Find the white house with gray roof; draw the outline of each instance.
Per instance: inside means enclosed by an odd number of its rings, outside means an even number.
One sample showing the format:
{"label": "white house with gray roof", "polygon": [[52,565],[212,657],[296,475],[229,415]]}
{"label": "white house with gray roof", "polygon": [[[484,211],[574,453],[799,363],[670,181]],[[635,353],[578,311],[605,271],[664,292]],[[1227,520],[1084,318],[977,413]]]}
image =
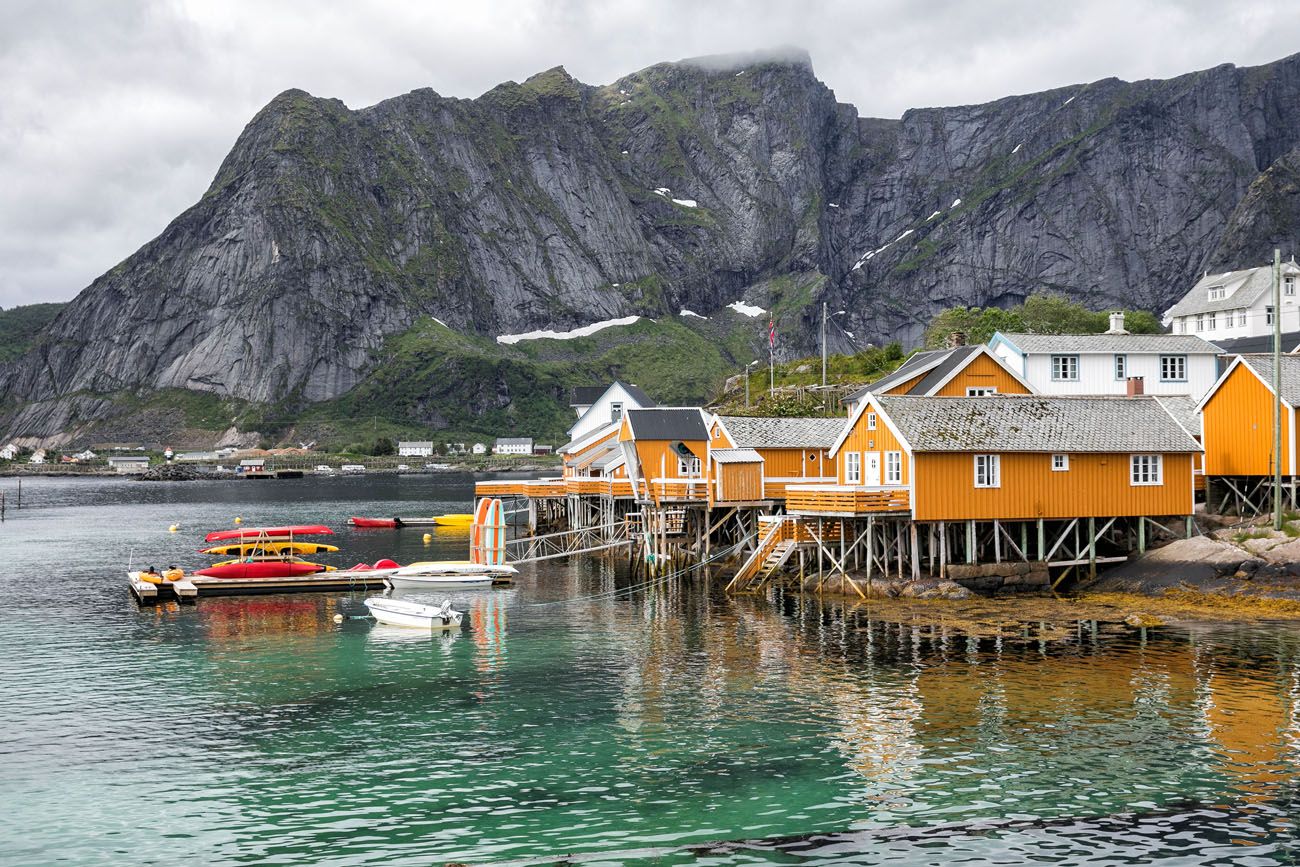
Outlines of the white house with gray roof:
{"label": "white house with gray roof", "polygon": [[1063,335],[996,333],[990,341],[990,348],[1008,367],[1030,384],[1037,393],[1045,395],[1123,395],[1131,393],[1161,395],[1186,395],[1199,399],[1217,380],[1217,358],[1222,352],[1219,347],[1195,335],[1114,333],[1122,328],[1122,322],[1106,334]]}
{"label": "white house with gray roof", "polygon": [[[1200,336],[1212,341],[1272,335],[1274,310],[1272,265],[1214,274],[1206,273],[1187,293],[1182,299],[1165,313],[1164,321],[1175,334]],[[1300,331],[1300,266],[1293,260],[1282,264],[1281,309],[1281,325],[1284,332]]]}

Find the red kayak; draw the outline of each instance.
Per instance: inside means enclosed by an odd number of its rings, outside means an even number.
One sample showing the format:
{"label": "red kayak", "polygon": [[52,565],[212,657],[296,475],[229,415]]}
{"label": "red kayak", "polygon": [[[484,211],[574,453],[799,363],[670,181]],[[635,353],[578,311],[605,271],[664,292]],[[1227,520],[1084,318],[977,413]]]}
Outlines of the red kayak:
{"label": "red kayak", "polygon": [[211,542],[252,538],[257,538],[264,535],[273,538],[284,538],[311,535],[332,535],[333,531],[328,526],[322,525],[299,525],[291,526],[264,528],[242,528],[233,530],[215,531],[207,534],[204,541]]}
{"label": "red kayak", "polygon": [[327,570],[323,565],[306,562],[283,561],[265,562],[234,562],[216,565],[195,571],[194,575],[228,579],[258,579],[292,577],[315,574]]}
{"label": "red kayak", "polygon": [[375,518],[357,517],[355,516],[350,518],[350,523],[357,527],[368,528],[394,528],[398,526],[398,521],[394,518]]}

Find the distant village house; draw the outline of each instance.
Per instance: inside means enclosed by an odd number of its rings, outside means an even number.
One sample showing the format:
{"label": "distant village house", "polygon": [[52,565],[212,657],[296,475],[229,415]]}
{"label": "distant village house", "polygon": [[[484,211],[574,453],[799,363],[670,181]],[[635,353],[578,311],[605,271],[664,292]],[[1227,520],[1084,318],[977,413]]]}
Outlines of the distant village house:
{"label": "distant village house", "polygon": [[493,453],[497,455],[531,455],[533,448],[533,438],[497,438],[493,447]]}
{"label": "distant village house", "polygon": [[412,457],[431,457],[434,453],[434,447],[432,441],[399,441],[397,450],[399,456]]}

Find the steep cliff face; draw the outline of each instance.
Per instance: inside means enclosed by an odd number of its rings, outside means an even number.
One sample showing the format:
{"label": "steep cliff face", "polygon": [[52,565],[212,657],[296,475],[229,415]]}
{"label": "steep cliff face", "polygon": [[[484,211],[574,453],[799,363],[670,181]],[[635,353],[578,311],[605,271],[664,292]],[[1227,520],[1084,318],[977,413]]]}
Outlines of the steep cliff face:
{"label": "steep cliff face", "polygon": [[684,307],[706,314],[741,298],[776,310],[787,346],[810,346],[818,300],[844,307],[858,340],[916,339],[933,312],[951,305],[1012,302],[1045,288],[1106,305],[1164,309],[1204,266],[1246,264],[1294,231],[1300,117],[1300,55],[1252,70],[1225,66],[1166,81],[1104,81],[975,106],[910,111],[900,120],[862,119],[815,78],[807,58],[717,58],[654,66],[603,87],[584,86],[558,68],[464,101],[420,90],[359,110],[292,90],[275,99],[245,128],[205,196],[150,243],[80,293],[27,355],[0,370],[0,426],[15,434],[49,435],[108,412],[117,395],[178,387],[261,403],[300,406],[341,397],[383,367],[385,341],[433,315],[460,332],[485,336],[582,324],[624,315],[671,316]]}

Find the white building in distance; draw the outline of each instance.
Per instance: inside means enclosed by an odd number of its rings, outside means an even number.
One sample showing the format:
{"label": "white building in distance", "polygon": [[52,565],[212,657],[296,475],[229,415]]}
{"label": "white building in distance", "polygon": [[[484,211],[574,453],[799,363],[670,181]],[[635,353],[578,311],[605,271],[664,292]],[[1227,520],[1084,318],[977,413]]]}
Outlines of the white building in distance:
{"label": "white building in distance", "polygon": [[[1175,334],[1198,335],[1211,341],[1272,335],[1274,327],[1273,270],[1271,265],[1215,274],[1206,273],[1181,300],[1166,312],[1164,320]],[[1281,266],[1281,327],[1283,332],[1300,331],[1300,266],[1292,259]]]}
{"label": "white building in distance", "polygon": [[533,448],[533,438],[497,438],[493,447],[493,453],[499,455],[531,455]]}
{"label": "white building in distance", "polygon": [[428,457],[434,455],[434,447],[432,441],[399,441],[397,445],[397,452],[399,456],[414,457]]}

